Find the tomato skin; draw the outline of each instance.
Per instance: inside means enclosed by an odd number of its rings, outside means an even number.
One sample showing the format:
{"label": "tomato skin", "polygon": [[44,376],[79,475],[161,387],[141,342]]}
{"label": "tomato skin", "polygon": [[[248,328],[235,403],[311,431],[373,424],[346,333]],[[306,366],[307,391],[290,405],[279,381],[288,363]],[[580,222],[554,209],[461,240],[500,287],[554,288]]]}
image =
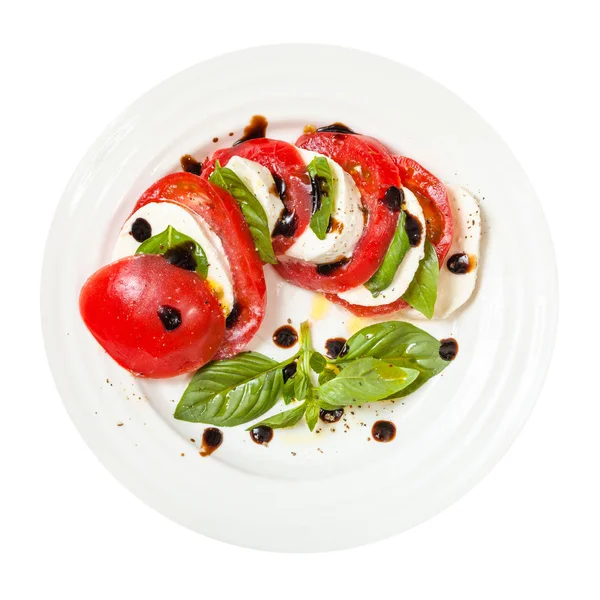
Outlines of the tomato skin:
{"label": "tomato skin", "polygon": [[421,195],[433,203],[443,221],[443,228],[440,240],[434,244],[441,267],[451,245],[453,237],[453,220],[446,187],[440,180],[414,160],[403,156],[394,156],[393,159],[397,166],[404,186],[417,195]]}
{"label": "tomato skin", "polygon": [[[384,201],[385,192],[392,186],[400,188],[401,183],[397,168],[386,148],[373,138],[356,134],[346,134],[326,132],[316,132],[303,135],[297,140],[296,145],[302,148],[320,153],[331,158],[352,176],[361,194],[363,205],[368,214],[365,227],[351,258],[347,263],[326,275],[319,274],[314,264],[283,256],[279,257],[280,263],[274,267],[282,277],[298,286],[311,290],[332,293],[338,293],[365,283],[379,267],[391,242],[398,222],[399,212],[390,208]],[[356,170],[355,166],[361,166],[361,171]]]}
{"label": "tomato skin", "polygon": [[408,307],[408,304],[401,298],[389,304],[376,306],[364,306],[352,304],[341,298],[335,294],[325,294],[326,298],[333,303],[342,306],[355,315],[361,317],[373,317],[382,316],[398,312],[404,308]]}
{"label": "tomato skin", "polygon": [[[84,284],[79,297],[80,313],[87,327],[99,343],[116,362],[137,376],[151,378],[173,377],[199,368],[211,359],[221,344],[225,331],[225,319],[218,302],[209,285],[195,273],[171,265],[162,256],[141,254],[123,258],[96,271]],[[168,331],[158,315],[159,308],[165,306],[178,310],[181,316],[181,325]]]}
{"label": "tomato skin", "polygon": [[167,201],[179,204],[202,218],[220,238],[231,270],[237,314],[235,322],[226,330],[222,345],[215,354],[216,359],[228,358],[237,354],[247,345],[261,325],[266,309],[266,286],[262,263],[257,252],[247,224],[237,203],[230,194],[221,188],[196,175],[189,173],[181,172],[165,176],[146,190],[137,203],[132,214],[146,204],[153,202]]}
{"label": "tomato skin", "polygon": [[296,148],[291,144],[283,141],[266,138],[259,138],[250,140],[229,148],[220,149],[214,152],[213,156],[204,163],[202,175],[207,180],[214,170],[215,161],[219,160],[221,166],[225,167],[230,159],[234,156],[238,156],[259,163],[284,181],[285,185],[284,204],[288,212],[295,215],[296,225],[294,234],[289,237],[277,235],[272,238],[273,247],[276,255],[282,254],[292,245],[294,241],[309,225],[312,209],[311,185],[305,164]]}

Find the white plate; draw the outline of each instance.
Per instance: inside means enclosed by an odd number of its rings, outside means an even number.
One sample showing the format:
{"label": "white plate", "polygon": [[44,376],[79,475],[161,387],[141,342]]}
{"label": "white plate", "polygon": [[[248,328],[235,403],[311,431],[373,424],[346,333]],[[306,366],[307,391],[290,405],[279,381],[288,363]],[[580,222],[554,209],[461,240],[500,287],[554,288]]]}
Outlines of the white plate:
{"label": "white plate", "polygon": [[[206,535],[243,546],[280,551],[316,551],[346,548],[385,538],[413,526],[448,506],[480,480],[507,450],[530,413],[547,370],[555,335],[557,292],[554,255],[544,216],[524,172],[502,140],[472,109],[446,89],[415,71],[380,57],[348,49],[310,45],[287,45],[256,48],[219,57],[182,72],[150,91],[125,111],[92,147],[76,171],[57,210],[47,244],[42,285],[42,316],[47,353],[56,382],[70,415],[88,444],[110,471],[145,502],[173,520]],[[454,319],[420,325],[438,337],[456,336],[461,347],[457,358],[442,375],[402,402],[366,407],[331,428],[320,423],[320,433],[310,434],[303,424],[289,431],[277,431],[268,449],[254,444],[242,428],[226,429],[223,446],[209,458],[200,457],[198,448],[204,425],[177,422],[171,415],[186,380],[156,382],[133,379],[107,357],[85,328],[78,315],[78,293],[86,277],[108,261],[120,227],[143,190],[161,176],[178,168],[179,157],[187,152],[202,157],[235,139],[253,114],[268,116],[270,136],[294,140],[307,122],[322,125],[338,120],[380,139],[392,149],[417,159],[446,181],[464,185],[481,198],[484,229],[480,276],[475,297]],[[280,282],[268,268],[268,317],[251,347],[274,357],[286,354],[271,343],[272,332],[290,318],[295,325],[313,313],[313,295]],[[331,306],[327,314],[313,321],[317,349],[333,334],[346,337],[359,325],[344,310]],[[376,415],[395,421],[398,431],[395,441],[386,445],[367,440]]]}

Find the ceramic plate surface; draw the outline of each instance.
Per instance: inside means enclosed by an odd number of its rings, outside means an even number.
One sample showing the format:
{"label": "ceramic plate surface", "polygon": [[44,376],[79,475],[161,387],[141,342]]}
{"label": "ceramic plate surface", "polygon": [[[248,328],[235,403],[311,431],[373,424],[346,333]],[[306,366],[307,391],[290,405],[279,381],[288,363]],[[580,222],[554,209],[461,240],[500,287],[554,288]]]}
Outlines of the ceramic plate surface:
{"label": "ceramic plate surface", "polygon": [[[178,74],[140,98],[113,123],[82,160],[59,205],[47,244],[42,286],[43,327],[48,356],[60,394],[83,437],[107,468],[136,495],[169,518],[207,536],[244,546],[278,551],[316,551],[346,548],[385,538],[415,525],[451,504],[484,476],[509,447],[531,411],[547,369],[555,336],[557,289],[553,249],[542,211],[524,172],[499,136],[466,104],[437,83],[397,63],[362,52],[326,46],[286,45],[251,49],[222,56]],[[171,416],[188,378],[155,381],[135,380],[111,360],[89,334],[78,315],[78,293],[87,276],[109,261],[119,230],[140,194],[159,177],[179,169],[179,156],[190,153],[201,159],[237,138],[254,113],[269,118],[268,136],[294,141],[307,124],[325,125],[338,120],[377,138],[393,150],[415,158],[445,181],[465,186],[481,200],[483,233],[478,286],[470,303],[446,321],[417,323],[436,337],[455,337],[461,346],[457,359],[439,376],[402,401],[363,407],[334,425],[318,424],[319,433],[310,433],[303,423],[290,430],[278,430],[268,448],[254,444],[242,427],[224,430],[224,445],[207,459],[198,454],[203,425],[176,421]],[[279,359],[296,351],[278,349],[271,340],[274,330],[290,320],[295,327],[306,318],[312,320],[315,348],[322,351],[327,337],[347,337],[366,323],[337,307],[318,301],[314,295],[285,283],[267,266],[268,304],[266,320],[250,348]],[[379,418],[391,419],[397,426],[397,439],[386,445],[369,440],[372,423]],[[379,84],[371,87],[361,84],[360,72]]]}

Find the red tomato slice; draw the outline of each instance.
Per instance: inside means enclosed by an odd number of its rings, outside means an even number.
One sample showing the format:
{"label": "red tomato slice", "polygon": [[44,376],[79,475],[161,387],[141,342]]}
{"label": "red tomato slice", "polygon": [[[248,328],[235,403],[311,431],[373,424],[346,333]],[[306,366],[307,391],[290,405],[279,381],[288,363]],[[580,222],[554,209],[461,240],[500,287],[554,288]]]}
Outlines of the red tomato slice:
{"label": "red tomato slice", "polygon": [[283,256],[278,257],[280,261],[275,267],[282,277],[300,287],[312,290],[333,293],[341,292],[364,283],[373,275],[382,262],[394,234],[399,214],[399,207],[388,204],[385,200],[386,192],[392,187],[401,188],[398,170],[386,149],[375,139],[363,135],[325,132],[316,132],[302,135],[295,144],[302,148],[320,153],[331,158],[352,176],[361,194],[363,206],[367,214],[366,225],[350,260],[338,263],[337,268],[329,268]]}
{"label": "red tomato slice", "polygon": [[394,156],[393,159],[399,170],[403,185],[415,194],[424,211],[427,227],[427,237],[435,247],[440,265],[442,265],[453,239],[453,226],[452,213],[445,185],[431,173],[414,160],[403,156]]}
{"label": "red tomato slice", "polygon": [[82,289],[79,302],[81,315],[90,332],[114,360],[137,376],[152,378],[173,377],[199,368],[211,359],[221,344],[225,331],[225,320],[216,297],[208,284],[195,273],[171,265],[160,255],[136,255],[121,259],[100,269],[87,280]]}
{"label": "red tomato slice", "polygon": [[[301,234],[309,224],[312,210],[312,200],[310,180],[303,160],[295,147],[287,142],[265,138],[259,138],[246,141],[231,148],[217,150],[205,164],[203,168],[203,177],[207,178],[212,174],[216,160],[220,160],[220,164],[223,168],[233,156],[239,156],[248,160],[255,161],[268,169],[283,182],[281,197],[286,210],[275,231],[272,242],[274,250],[277,255],[281,254],[291,246],[295,238]],[[281,233],[277,234],[278,229]]]}
{"label": "red tomato slice", "polygon": [[182,172],[166,176],[151,186],[142,196],[134,208],[133,213],[148,203],[166,201],[181,205],[202,218],[220,238],[232,273],[235,303],[232,311],[227,318],[225,336],[222,344],[214,357],[218,359],[228,358],[240,352],[252,338],[262,323],[266,307],[266,285],[261,261],[257,252],[247,224],[236,201],[223,189],[194,174]]}
{"label": "red tomato slice", "polygon": [[[426,229],[427,237],[435,247],[440,265],[442,265],[453,239],[453,227],[452,214],[447,192],[445,185],[438,179],[414,160],[406,157],[394,156],[393,159],[399,170],[403,185],[415,194],[423,209],[427,225]],[[330,294],[326,297],[334,303],[343,306],[353,314],[363,317],[373,317],[395,313],[409,305],[401,298],[389,304],[371,307],[351,304],[335,295]]]}

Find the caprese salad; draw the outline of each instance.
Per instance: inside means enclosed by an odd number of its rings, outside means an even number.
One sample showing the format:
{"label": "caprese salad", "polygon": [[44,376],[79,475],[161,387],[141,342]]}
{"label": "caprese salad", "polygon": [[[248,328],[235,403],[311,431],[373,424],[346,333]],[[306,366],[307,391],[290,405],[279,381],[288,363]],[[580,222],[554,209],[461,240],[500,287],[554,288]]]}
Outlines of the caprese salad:
{"label": "caprese salad", "polygon": [[[201,164],[188,156],[181,160],[184,171],[164,176],[143,193],[119,233],[112,262],[87,279],[80,294],[80,311],[86,326],[111,357],[137,377],[164,378],[197,371],[176,412],[175,417],[226,426],[249,422],[267,412],[279,398],[300,403],[274,426],[286,426],[304,417],[314,428],[315,414],[362,400],[373,401],[410,393],[447,365],[438,341],[414,326],[396,320],[372,325],[348,340],[345,353],[329,359],[312,350],[308,325],[303,328],[300,351],[284,365],[256,353],[242,352],[261,325],[267,307],[264,268],[273,268],[289,283],[325,295],[328,300],[361,317],[445,318],[468,300],[474,290],[479,266],[480,214],[477,199],[463,187],[445,184],[412,158],[392,154],[380,141],[337,123],[322,128],[307,127],[294,144],[250,133],[231,147],[218,149]],[[349,372],[372,381],[377,391],[365,398],[346,381]],[[422,336],[431,357],[410,355],[414,336]],[[368,342],[379,339],[380,347]]]}

